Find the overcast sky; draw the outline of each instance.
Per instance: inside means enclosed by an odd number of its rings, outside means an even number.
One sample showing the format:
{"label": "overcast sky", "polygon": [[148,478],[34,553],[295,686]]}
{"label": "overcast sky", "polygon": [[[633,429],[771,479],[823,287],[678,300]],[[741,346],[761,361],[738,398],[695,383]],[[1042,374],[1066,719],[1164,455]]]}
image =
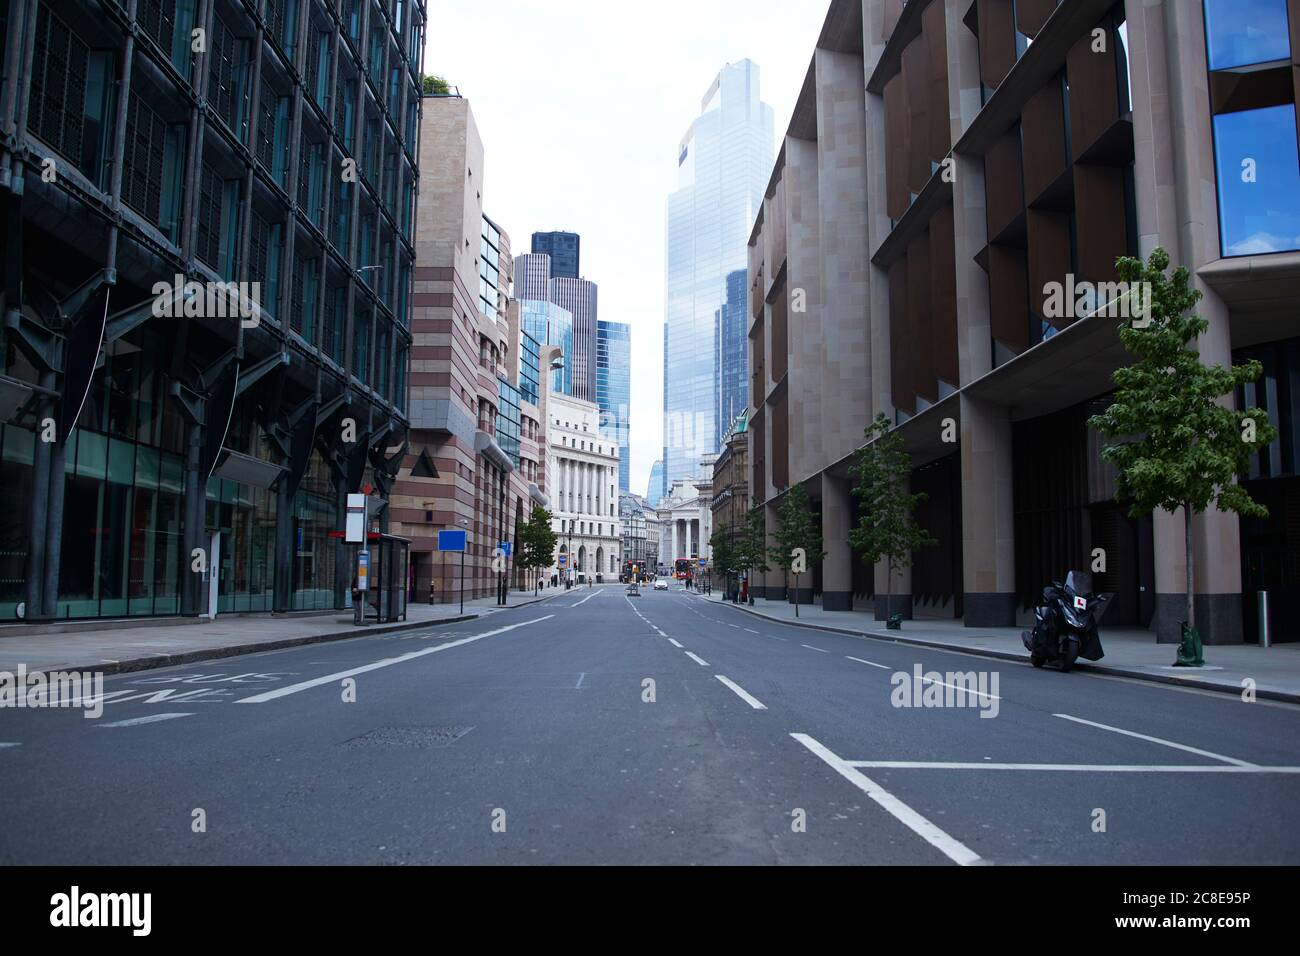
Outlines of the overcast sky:
{"label": "overcast sky", "polygon": [[598,283],[600,318],[631,323],[632,330],[631,491],[644,495],[651,465],[661,452],[665,199],[676,187],[677,146],[720,67],[748,56],[761,67],[761,97],[774,108],[776,136],[783,136],[830,0],[663,0],[649,5],[613,0],[430,0],[425,72],[442,75],[469,100],[485,145],[484,210],[509,233],[515,254],[528,251],[532,231],[565,230],[580,233],[583,277]]}

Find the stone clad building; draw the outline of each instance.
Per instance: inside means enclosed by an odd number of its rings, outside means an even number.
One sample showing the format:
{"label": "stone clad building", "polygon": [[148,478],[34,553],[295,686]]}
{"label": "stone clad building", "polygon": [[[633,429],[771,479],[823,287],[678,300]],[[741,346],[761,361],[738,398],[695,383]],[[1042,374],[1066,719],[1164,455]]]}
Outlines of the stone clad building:
{"label": "stone clad building", "polygon": [[[1197,345],[1208,364],[1261,360],[1265,376],[1234,399],[1265,408],[1281,435],[1241,479],[1272,514],[1265,522],[1214,512],[1194,518],[1197,624],[1209,643],[1256,638],[1256,592],[1295,593],[1300,584],[1300,345],[1293,307],[1300,289],[1300,172],[1297,161],[1295,64],[1300,62],[1300,8],[1287,0],[1252,2],[1248,18],[1230,0],[832,0],[748,243],[751,490],[773,529],[779,498],[797,482],[809,490],[829,554],[814,576],[814,589],[826,610],[870,606],[884,589],[883,568],[866,568],[847,545],[847,529],[858,519],[847,468],[871,418],[886,413],[913,455],[912,489],[929,495],[917,515],[940,543],[921,552],[893,586],[911,615],[961,619],[970,626],[1023,623],[1043,585],[1106,554],[1095,588],[1117,593],[1105,623],[1151,628],[1161,641],[1176,639],[1184,600],[1183,515],[1130,518],[1086,419],[1108,403],[1113,370],[1131,360],[1118,341],[1119,320],[1087,310],[1061,315],[1048,306],[1050,286],[1114,281],[1117,256],[1144,256],[1158,244],[1191,270],[1210,329]],[[1279,614],[1272,623],[1274,639],[1300,639],[1295,622]],[[786,597],[778,573],[755,588],[772,600]]]}

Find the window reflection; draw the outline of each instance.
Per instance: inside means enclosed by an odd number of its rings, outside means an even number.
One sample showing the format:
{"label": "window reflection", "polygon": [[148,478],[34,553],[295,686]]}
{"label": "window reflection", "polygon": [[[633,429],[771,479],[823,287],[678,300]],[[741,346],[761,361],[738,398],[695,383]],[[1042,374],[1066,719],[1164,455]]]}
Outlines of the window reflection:
{"label": "window reflection", "polygon": [[1290,58],[1288,23],[1285,0],[1205,0],[1206,38],[1211,71]]}
{"label": "window reflection", "polygon": [[1275,107],[1214,116],[1222,253],[1226,256],[1252,255],[1300,249],[1300,159],[1297,154],[1295,109],[1291,103]]}

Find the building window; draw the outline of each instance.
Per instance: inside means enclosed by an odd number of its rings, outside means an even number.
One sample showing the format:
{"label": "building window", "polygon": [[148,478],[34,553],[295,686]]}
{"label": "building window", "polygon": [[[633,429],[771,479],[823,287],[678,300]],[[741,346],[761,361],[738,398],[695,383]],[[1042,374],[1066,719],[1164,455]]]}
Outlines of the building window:
{"label": "building window", "polygon": [[1266,254],[1300,249],[1300,156],[1297,151],[1295,87],[1291,62],[1287,0],[1203,0],[1215,148],[1221,254],[1226,257]]}
{"label": "building window", "polygon": [[1210,70],[1220,70],[1290,59],[1288,19],[1285,0],[1205,0],[1206,39]]}
{"label": "building window", "polygon": [[62,21],[42,4],[39,9],[35,41],[28,124],[29,129],[70,162],[101,190],[107,188],[111,161],[112,117],[115,103],[116,75],[116,56],[113,52],[93,50]]}
{"label": "building window", "polygon": [[1293,103],[1263,109],[1223,114],[1214,117],[1222,254],[1229,257],[1272,253],[1300,249],[1300,158],[1297,154],[1296,112]]}

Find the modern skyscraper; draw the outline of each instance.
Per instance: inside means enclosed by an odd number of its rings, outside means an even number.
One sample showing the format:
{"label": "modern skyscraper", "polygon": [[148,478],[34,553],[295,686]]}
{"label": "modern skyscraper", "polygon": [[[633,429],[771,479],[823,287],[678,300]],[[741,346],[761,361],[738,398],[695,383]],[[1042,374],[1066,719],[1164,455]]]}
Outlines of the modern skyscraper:
{"label": "modern skyscraper", "polygon": [[724,436],[747,406],[748,380],[748,346],[746,318],[747,269],[730,272],[726,278],[726,299],[715,315],[715,354],[717,363],[715,435]]}
{"label": "modern skyscraper", "polygon": [[[567,359],[573,353],[573,316],[565,309],[549,301],[529,298],[520,298],[511,303],[511,308],[518,308],[523,329],[540,344],[559,347],[563,357],[561,368],[544,370],[550,372],[550,391],[573,396],[572,363]],[[523,257],[516,257],[516,264]]]}
{"label": "modern skyscraper", "polygon": [[579,278],[561,277],[551,279],[549,300],[567,310],[573,317],[573,345],[571,353],[566,353],[566,363],[572,368],[572,395],[585,401],[596,402],[597,302],[597,284]]}
{"label": "modern skyscraper", "polygon": [[548,254],[526,253],[515,256],[514,264],[515,276],[514,292],[516,298],[523,300],[547,301],[549,297],[549,284],[551,276],[551,260]]}
{"label": "modern skyscraper", "polygon": [[547,254],[551,261],[551,277],[579,278],[580,274],[580,236],[576,233],[553,231],[551,232],[535,232],[532,236],[531,252],[535,254]]}
{"label": "modern skyscraper", "polygon": [[761,205],[773,162],[773,113],[759,97],[759,67],[748,59],[723,67],[705,95],[700,116],[693,121],[677,150],[679,187],[668,199],[666,214],[666,307],[664,341],[664,487],[697,474],[702,457],[717,452],[719,406],[718,377],[721,358],[716,354],[717,314],[725,301],[727,275],[746,268],[748,235]]}
{"label": "modern skyscraper", "polygon": [[[285,4],[95,3],[73,1],[0,5],[0,169],[0,226],[6,322],[0,368],[0,615],[6,621],[341,609],[348,603],[352,553],[331,531],[344,527],[344,495],[366,485],[388,500],[406,436],[415,189],[421,173],[416,165],[425,2],[406,3],[400,27],[379,4],[350,5],[351,17],[336,19],[330,5]],[[344,53],[364,35],[379,38],[366,57]],[[357,159],[357,182],[338,176],[342,156]],[[206,36],[206,53],[192,46],[196,7]],[[190,573],[192,555],[204,553],[211,576]],[[355,425],[355,442],[338,440],[345,419]]]}
{"label": "modern skyscraper", "polygon": [[597,380],[597,404],[600,410],[600,434],[617,442],[620,451],[619,478],[620,494],[629,492],[629,455],[630,359],[630,324],[600,320],[598,324],[598,339],[596,368]]}
{"label": "modern skyscraper", "polygon": [[647,488],[646,501],[652,507],[657,504],[658,500],[666,494],[666,490],[664,482],[664,466],[662,460],[656,460],[652,465]]}

